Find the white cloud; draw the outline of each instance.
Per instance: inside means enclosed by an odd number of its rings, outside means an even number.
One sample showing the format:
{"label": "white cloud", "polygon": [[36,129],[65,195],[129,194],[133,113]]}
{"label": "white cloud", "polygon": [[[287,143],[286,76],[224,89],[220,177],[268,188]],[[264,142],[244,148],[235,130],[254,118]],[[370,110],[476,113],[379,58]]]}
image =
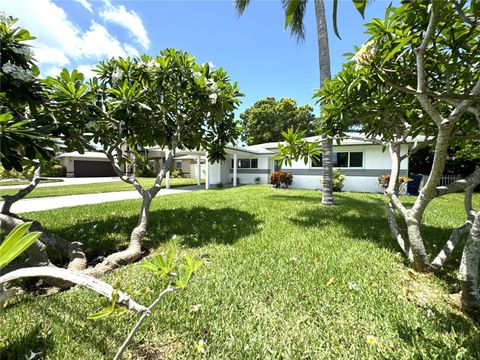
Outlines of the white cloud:
{"label": "white cloud", "polygon": [[143,46],[144,48],[148,48],[150,41],[145,27],[141,19],[138,14],[131,10],[132,11],[127,10],[123,5],[116,6],[112,4],[109,0],[105,0],[105,6],[103,10],[99,14],[105,21],[113,23],[118,25],[128,30],[137,42]]}
{"label": "white cloud", "polygon": [[79,3],[86,9],[91,13],[93,13],[92,5],[86,0],[74,0]]}
{"label": "white cloud", "polygon": [[45,70],[42,72],[42,76],[45,77],[50,76],[54,77],[60,74],[60,72],[64,69],[60,67],[52,66],[54,67],[49,67]]}
{"label": "white cloud", "polygon": [[77,67],[77,70],[82,73],[86,78],[90,78],[97,75],[93,70],[95,66],[93,65],[81,65]]}
{"label": "white cloud", "polygon": [[7,15],[11,15],[20,19],[18,25],[27,28],[37,39],[32,42],[35,56],[43,72],[50,71],[56,67],[64,66],[71,67],[75,63],[88,59],[96,62],[103,58],[133,55],[138,55],[138,50],[130,44],[123,44],[103,26],[92,20],[90,27],[85,32],[71,21],[63,9],[51,0],[18,0],[14,1],[5,1],[2,6]]}

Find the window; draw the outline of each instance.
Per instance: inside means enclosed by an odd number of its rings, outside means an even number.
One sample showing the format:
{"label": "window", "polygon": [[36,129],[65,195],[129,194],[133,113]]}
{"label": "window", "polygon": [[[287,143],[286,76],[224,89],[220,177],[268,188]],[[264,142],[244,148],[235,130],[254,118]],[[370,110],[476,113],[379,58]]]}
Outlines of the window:
{"label": "window", "polygon": [[[238,159],[238,163],[237,166],[239,169],[258,168],[258,159]],[[232,158],[231,163],[231,168],[235,167],[234,166],[234,161]]]}
{"label": "window", "polygon": [[335,167],[341,168],[342,167],[348,167],[348,152],[339,152],[335,153],[334,151],[332,158],[332,166]]}
{"label": "window", "polygon": [[175,168],[180,169],[182,169],[182,162],[181,160],[179,161],[175,161]]}
{"label": "window", "polygon": [[[363,167],[363,152],[334,152],[332,155],[332,166],[338,168],[348,168]],[[322,158],[322,154],[312,157],[311,164],[311,168],[321,168],[323,165]]]}
{"label": "window", "polygon": [[350,158],[349,167],[363,167],[363,152],[350,152],[349,154]]}

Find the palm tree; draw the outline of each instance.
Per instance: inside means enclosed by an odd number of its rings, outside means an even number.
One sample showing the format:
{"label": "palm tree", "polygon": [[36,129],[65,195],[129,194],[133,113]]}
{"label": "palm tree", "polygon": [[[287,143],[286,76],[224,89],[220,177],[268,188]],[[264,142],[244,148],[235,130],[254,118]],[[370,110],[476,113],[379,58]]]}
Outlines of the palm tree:
{"label": "palm tree", "polygon": [[[320,80],[320,88],[322,88],[325,81],[331,79],[330,61],[327,26],[324,4],[323,0],[314,0],[316,19],[319,56]],[[282,0],[283,6],[286,12],[286,25],[290,28],[291,34],[299,40],[303,40],[305,36],[305,32],[304,19],[306,10],[307,0]],[[330,138],[322,141],[323,184],[322,205],[333,205],[332,170],[332,154],[333,142]],[[237,13],[241,15],[249,4],[251,0],[235,0],[234,2]]]}

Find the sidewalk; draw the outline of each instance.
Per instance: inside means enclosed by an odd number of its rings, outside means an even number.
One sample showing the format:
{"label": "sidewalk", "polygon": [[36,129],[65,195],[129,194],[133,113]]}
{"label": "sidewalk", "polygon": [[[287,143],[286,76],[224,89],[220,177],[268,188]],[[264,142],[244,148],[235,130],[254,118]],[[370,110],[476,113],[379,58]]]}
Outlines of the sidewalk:
{"label": "sidewalk", "polygon": [[[96,177],[74,178],[48,178],[46,179],[63,180],[58,182],[48,183],[44,183],[40,182],[36,187],[52,187],[59,186],[78,185],[109,182],[122,181],[118,177]],[[0,182],[0,189],[19,189],[23,188],[27,186],[27,184],[23,185],[6,185],[5,182]]]}
{"label": "sidewalk", "polygon": [[[18,213],[39,211],[83,205],[96,204],[122,200],[134,199],[141,198],[141,197],[137,191],[121,191],[117,192],[113,192],[90,194],[71,195],[50,197],[34,198],[29,198],[21,200],[14,204],[11,209],[11,213]],[[185,193],[197,190],[204,189],[204,186],[187,186],[171,189],[161,189],[157,195],[157,196],[161,196]],[[3,202],[0,202],[0,207],[2,206]]]}

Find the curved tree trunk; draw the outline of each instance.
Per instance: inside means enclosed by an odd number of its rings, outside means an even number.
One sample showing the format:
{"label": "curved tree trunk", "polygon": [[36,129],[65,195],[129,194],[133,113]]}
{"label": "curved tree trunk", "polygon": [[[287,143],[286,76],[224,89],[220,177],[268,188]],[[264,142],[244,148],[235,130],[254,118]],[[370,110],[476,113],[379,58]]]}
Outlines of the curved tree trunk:
{"label": "curved tree trunk", "polygon": [[480,212],[475,213],[475,219],[466,242],[463,252],[458,276],[462,289],[462,293],[461,297],[462,305],[465,311],[477,317],[480,317],[480,293],[479,288],[480,284],[479,279],[480,251]]}
{"label": "curved tree trunk", "polygon": [[22,199],[34,190],[40,181],[41,165],[40,160],[32,160],[31,162],[34,167],[34,171],[32,180],[25,188],[21,189],[14,195],[3,195],[4,202],[2,206],[1,213],[4,214],[10,214],[10,210],[12,205],[17,201]]}
{"label": "curved tree trunk", "polygon": [[[323,0],[314,0],[316,17],[319,57],[320,81],[320,88],[322,88],[325,81],[331,79],[330,62],[327,25]],[[334,205],[332,176],[333,171],[332,166],[333,142],[331,139],[326,139],[322,141],[322,191],[322,205]]]}
{"label": "curved tree trunk", "polygon": [[136,226],[131,233],[129,246],[125,250],[111,254],[93,268],[86,269],[82,273],[97,277],[102,276],[111,271],[119,267],[137,260],[142,256],[141,242],[147,231],[150,208],[152,197],[148,191],[144,191],[142,195],[143,199],[139,218]]}

